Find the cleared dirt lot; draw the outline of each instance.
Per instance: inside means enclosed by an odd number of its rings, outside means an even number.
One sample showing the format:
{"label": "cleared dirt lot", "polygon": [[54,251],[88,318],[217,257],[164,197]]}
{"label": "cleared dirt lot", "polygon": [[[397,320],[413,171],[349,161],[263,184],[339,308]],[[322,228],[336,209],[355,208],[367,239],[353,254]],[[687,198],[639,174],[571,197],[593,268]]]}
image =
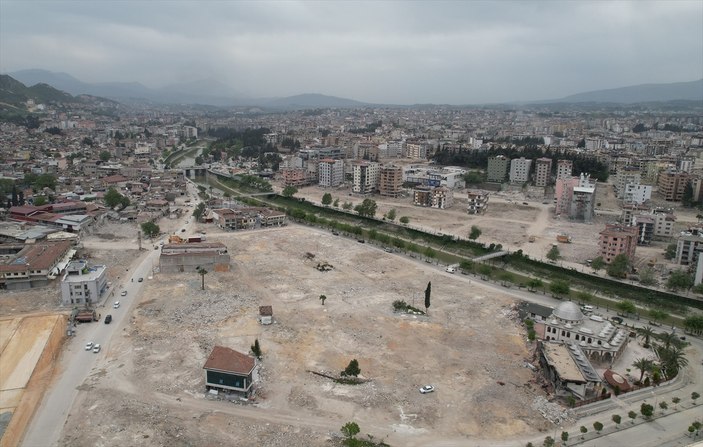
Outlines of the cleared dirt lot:
{"label": "cleared dirt lot", "polygon": [[46,388],[55,359],[59,353],[65,329],[65,317],[58,315],[36,315],[23,317],[0,317],[0,414],[3,422],[0,426],[0,446],[11,446],[16,445],[22,434]]}
{"label": "cleared dirt lot", "polygon": [[[66,425],[62,445],[251,445],[294,446],[325,445],[346,421],[356,420],[364,432],[387,438],[393,445],[422,445],[439,437],[502,439],[548,427],[548,423],[530,405],[542,392],[531,383],[534,374],[522,364],[531,357],[523,332],[512,319],[511,300],[497,293],[478,288],[466,277],[448,275],[428,265],[313,229],[291,226],[283,229],[236,233],[210,238],[227,244],[233,257],[232,272],[205,275],[206,290],[201,292],[199,275],[157,275],[148,283],[144,297],[118,339],[107,349],[105,364],[88,379]],[[205,399],[203,365],[213,345],[224,345],[246,353],[257,337],[264,352],[259,389],[254,404],[235,404]],[[339,385],[307,371],[340,372],[353,357],[359,361],[363,376],[372,380],[364,385]],[[391,303],[399,298],[422,308],[427,281],[432,281],[432,303],[429,317],[393,314]],[[257,323],[258,305],[272,304],[276,324],[262,327]],[[333,271],[323,273],[314,268],[322,260],[334,265]],[[417,388],[430,382],[438,391],[422,396]],[[315,260],[305,258],[306,251],[315,254]],[[328,296],[323,307],[319,299],[320,294]]]}

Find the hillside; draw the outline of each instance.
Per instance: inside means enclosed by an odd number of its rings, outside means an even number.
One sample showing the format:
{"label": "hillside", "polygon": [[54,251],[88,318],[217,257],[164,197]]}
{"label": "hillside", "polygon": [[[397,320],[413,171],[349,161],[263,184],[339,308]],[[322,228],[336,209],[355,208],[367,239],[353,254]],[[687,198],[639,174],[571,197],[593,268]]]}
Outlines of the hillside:
{"label": "hillside", "polygon": [[24,109],[27,100],[31,99],[38,103],[64,103],[77,102],[76,98],[67,93],[56,89],[47,84],[38,84],[31,87],[26,86],[20,82],[8,75],[0,75],[0,102],[6,107],[18,109]]}
{"label": "hillside", "polygon": [[695,81],[661,84],[647,84],[610,89],[587,92],[572,95],[553,101],[572,103],[587,102],[610,103],[621,103],[626,104],[652,102],[660,102],[681,100],[696,101],[703,101],[703,79]]}

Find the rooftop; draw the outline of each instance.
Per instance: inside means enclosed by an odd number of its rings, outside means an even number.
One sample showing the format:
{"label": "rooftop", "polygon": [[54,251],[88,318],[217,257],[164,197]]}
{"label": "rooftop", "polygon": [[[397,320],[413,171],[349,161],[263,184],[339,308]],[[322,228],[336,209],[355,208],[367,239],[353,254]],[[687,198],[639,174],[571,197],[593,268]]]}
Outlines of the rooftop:
{"label": "rooftop", "polygon": [[219,346],[215,346],[203,367],[205,369],[209,369],[216,370],[244,375],[248,375],[255,367],[255,362],[254,358],[226,347]]}

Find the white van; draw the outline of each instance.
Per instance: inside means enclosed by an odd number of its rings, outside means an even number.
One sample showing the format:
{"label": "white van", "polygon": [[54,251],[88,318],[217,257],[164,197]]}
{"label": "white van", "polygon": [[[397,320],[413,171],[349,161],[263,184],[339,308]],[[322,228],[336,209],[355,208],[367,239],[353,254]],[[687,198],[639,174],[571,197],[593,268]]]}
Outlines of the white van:
{"label": "white van", "polygon": [[582,312],[585,313],[592,313],[594,309],[593,306],[589,305],[583,305],[581,308]]}
{"label": "white van", "polygon": [[455,268],[450,266],[446,268],[446,272],[454,274],[456,271],[456,269]]}

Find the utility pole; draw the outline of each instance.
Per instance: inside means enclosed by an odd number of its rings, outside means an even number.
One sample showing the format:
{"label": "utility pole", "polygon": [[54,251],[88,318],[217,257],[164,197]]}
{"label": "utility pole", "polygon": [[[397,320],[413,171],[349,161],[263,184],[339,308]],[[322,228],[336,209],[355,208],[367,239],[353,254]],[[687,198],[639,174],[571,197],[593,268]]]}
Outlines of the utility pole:
{"label": "utility pole", "polygon": [[141,231],[138,231],[138,248],[140,252],[142,249],[142,244]]}

